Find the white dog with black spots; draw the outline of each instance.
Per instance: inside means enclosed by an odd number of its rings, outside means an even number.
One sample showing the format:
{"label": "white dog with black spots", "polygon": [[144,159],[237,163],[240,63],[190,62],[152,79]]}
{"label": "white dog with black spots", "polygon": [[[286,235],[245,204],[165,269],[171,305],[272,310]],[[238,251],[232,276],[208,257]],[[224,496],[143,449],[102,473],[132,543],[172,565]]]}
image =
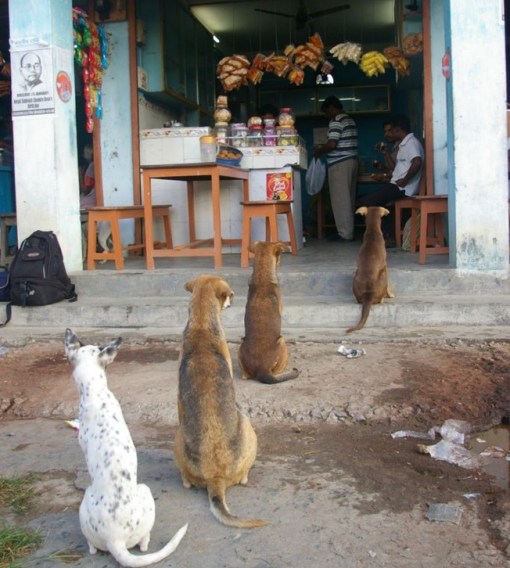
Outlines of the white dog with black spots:
{"label": "white dog with black spots", "polygon": [[93,345],[82,345],[74,333],[68,328],[65,333],[65,353],[73,368],[73,377],[79,391],[79,443],[84,453],[91,482],[85,493],[79,512],[81,529],[88,543],[90,553],[95,554],[98,550],[109,551],[121,566],[130,567],[146,566],[162,560],[174,551],[187,531],[187,524],[180,528],[171,540],[157,552],[140,555],[133,554],[128,550],[138,544],[142,552],[147,551],[155,518],[155,504],[150,488],[137,482],[137,454],[119,403],[108,387],[105,369],[116,357],[122,338],[113,339],[104,349]]}

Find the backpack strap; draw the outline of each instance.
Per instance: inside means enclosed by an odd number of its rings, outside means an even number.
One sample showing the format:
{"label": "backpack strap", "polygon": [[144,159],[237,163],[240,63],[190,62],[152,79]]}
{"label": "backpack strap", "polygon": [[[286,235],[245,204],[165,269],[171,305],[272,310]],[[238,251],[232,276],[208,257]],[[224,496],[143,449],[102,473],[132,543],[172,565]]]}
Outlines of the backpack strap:
{"label": "backpack strap", "polygon": [[6,304],[6,320],[2,323],[0,323],[0,327],[2,327],[8,324],[11,318],[11,304],[10,302]]}
{"label": "backpack strap", "polygon": [[26,280],[20,282],[20,305],[24,307],[26,306],[27,290],[27,282]]}

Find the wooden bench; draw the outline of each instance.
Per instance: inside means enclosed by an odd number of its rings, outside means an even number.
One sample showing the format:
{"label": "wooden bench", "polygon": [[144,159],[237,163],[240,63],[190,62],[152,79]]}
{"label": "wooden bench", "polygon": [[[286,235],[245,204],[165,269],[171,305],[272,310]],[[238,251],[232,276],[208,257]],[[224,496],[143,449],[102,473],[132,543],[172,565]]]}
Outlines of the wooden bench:
{"label": "wooden bench", "polygon": [[9,245],[8,241],[8,237],[9,227],[17,227],[17,222],[16,213],[12,212],[10,213],[0,213],[0,265],[5,266],[13,257],[8,254]]}
{"label": "wooden bench", "polygon": [[[116,269],[121,271],[124,267],[124,250],[130,251],[145,250],[144,242],[135,243],[123,248],[121,240],[119,220],[124,219],[144,219],[144,205],[132,205],[130,206],[96,206],[88,209],[87,257],[87,270],[95,270],[97,261],[114,260]],[[152,210],[153,218],[162,218],[165,235],[165,243],[167,248],[173,248],[170,224],[170,204],[164,205],[153,205]],[[111,230],[112,250],[97,252],[96,244],[97,224],[105,221],[109,223]]]}

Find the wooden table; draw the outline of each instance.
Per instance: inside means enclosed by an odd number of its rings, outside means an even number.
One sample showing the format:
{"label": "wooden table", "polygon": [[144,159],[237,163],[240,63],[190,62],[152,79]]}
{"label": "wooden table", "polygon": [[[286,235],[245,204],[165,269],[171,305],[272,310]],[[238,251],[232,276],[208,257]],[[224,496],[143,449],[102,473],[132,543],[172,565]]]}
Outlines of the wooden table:
{"label": "wooden table", "polygon": [[[144,224],[146,265],[147,269],[154,269],[155,265],[154,259],[161,257],[184,257],[213,256],[215,269],[222,267],[222,251],[223,245],[241,244],[241,239],[223,239],[221,232],[220,191],[222,180],[242,180],[242,201],[247,201],[249,197],[249,171],[238,167],[227,166],[214,163],[202,163],[196,164],[143,166],[141,169],[144,195]],[[187,190],[188,212],[189,242],[172,248],[154,249],[153,243],[152,200],[151,184],[153,179],[187,181]],[[213,225],[213,236],[208,239],[197,240],[196,236],[194,194],[193,182],[202,180],[211,181]],[[213,246],[203,246],[211,243]]]}

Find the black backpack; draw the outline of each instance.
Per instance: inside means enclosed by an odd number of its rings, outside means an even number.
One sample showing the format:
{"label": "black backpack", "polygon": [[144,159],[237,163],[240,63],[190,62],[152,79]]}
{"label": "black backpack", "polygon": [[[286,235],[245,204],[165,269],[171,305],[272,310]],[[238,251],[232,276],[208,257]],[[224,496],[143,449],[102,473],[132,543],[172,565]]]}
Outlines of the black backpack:
{"label": "black backpack", "polygon": [[10,277],[10,297],[12,304],[22,306],[37,306],[50,304],[66,299],[70,301],[77,301],[77,296],[74,285],[67,274],[63,260],[63,255],[56,235],[51,231],[43,231],[37,230],[23,241],[9,267]]}

